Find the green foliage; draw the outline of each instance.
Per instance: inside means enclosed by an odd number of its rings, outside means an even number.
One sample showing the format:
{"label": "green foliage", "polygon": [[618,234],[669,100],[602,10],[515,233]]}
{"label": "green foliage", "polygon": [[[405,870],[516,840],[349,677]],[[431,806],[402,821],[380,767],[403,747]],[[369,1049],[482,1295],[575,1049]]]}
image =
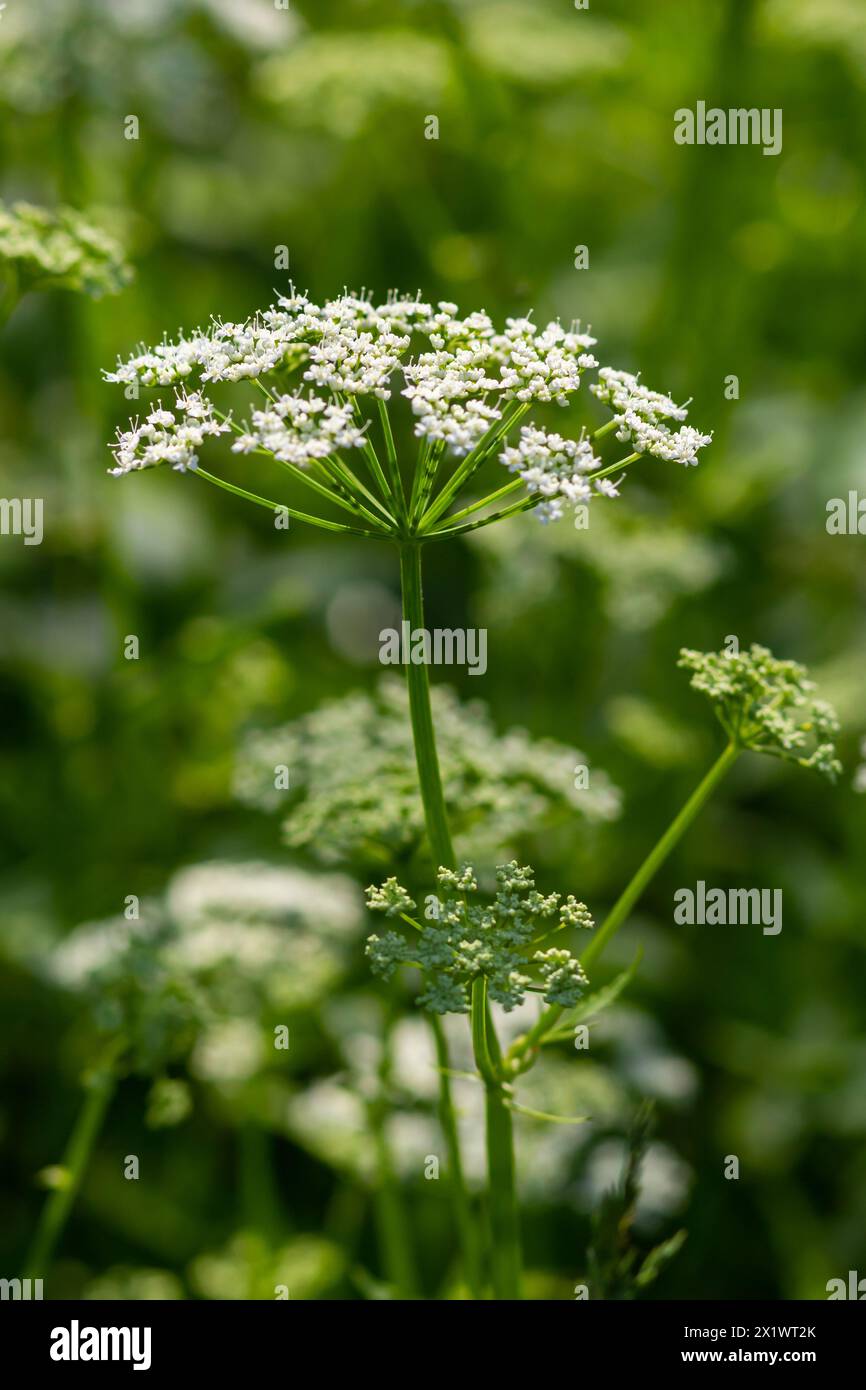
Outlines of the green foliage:
{"label": "green foliage", "polygon": [[19,294],[31,289],[58,288],[82,292],[94,297],[117,293],[131,280],[132,272],[118,243],[85,215],[68,206],[52,211],[23,202],[8,205],[0,202],[0,262],[17,276]]}
{"label": "green foliage", "polygon": [[197,1294],[207,1299],[230,1300],[314,1299],[327,1296],[339,1280],[345,1264],[345,1254],[332,1242],[318,1235],[298,1235],[274,1249],[262,1236],[243,1232],[232,1238],[223,1249],[198,1256],[193,1263],[190,1277]]}
{"label": "green foliage", "polygon": [[192,1108],[192,1099],[189,1086],[182,1079],[163,1077],[156,1080],[150,1090],[147,1103],[146,1122],[149,1127],[156,1129],[173,1127],[186,1119]]}
{"label": "green foliage", "polygon": [[633,1230],[640,1191],[641,1166],[645,1156],[652,1123],[652,1106],[643,1104],[636,1113],[630,1130],[625,1168],[620,1185],[605,1196],[593,1218],[588,1267],[591,1298],[631,1299],[654,1281],[684,1245],[687,1232],[682,1230],[644,1254],[635,1242]]}
{"label": "green foliage", "polygon": [[377,29],[370,31],[343,32],[339,30],[310,36],[287,53],[266,60],[259,70],[257,82],[264,96],[301,125],[313,124],[344,141],[360,135],[371,121],[417,109],[421,105],[440,112],[444,93],[452,74],[449,50],[440,40],[409,29]]}

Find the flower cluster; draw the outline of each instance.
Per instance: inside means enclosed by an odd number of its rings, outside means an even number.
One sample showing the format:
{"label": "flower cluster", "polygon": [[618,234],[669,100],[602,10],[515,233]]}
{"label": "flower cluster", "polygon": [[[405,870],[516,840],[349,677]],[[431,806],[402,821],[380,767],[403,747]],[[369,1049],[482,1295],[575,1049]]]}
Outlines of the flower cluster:
{"label": "flower cluster", "polygon": [[[290,847],[308,851],[324,862],[352,861],[368,868],[390,857],[414,852],[424,837],[405,681],[386,676],[372,693],[356,692],[327,703],[281,728],[251,733],[242,744],[237,762],[236,792],[243,801],[267,811],[285,812],[284,833]],[[585,785],[575,786],[575,768],[588,766],[583,752],[551,740],[533,739],[521,728],[498,734],[482,701],[462,703],[450,689],[438,685],[431,693],[447,809],[460,852],[490,860],[513,848],[528,825],[549,828],[556,816],[579,815],[591,824],[615,818],[620,798],[604,771],[593,767]],[[276,774],[280,766],[290,769],[290,790],[278,790]]]}
{"label": "flower cluster", "polygon": [[550,935],[567,928],[591,928],[595,925],[587,907],[570,896],[562,903],[560,893],[544,896],[536,890],[532,870],[513,861],[496,869],[497,891],[489,905],[471,902],[479,887],[473,869],[467,865],[457,871],[440,868],[437,875],[438,893],[429,900],[423,927],[408,916],[416,904],[394,877],[368,889],[368,907],[389,917],[399,916],[414,927],[418,934],[409,940],[395,930],[369,937],[366,950],[374,973],[388,980],[398,965],[413,965],[425,972],[425,988],[417,1001],[431,1013],[465,1013],[469,1009],[471,983],[481,975],[487,979],[490,997],[509,1011],[522,1003],[528,991],[542,995],[547,1003],[570,1007],[580,998],[586,978],[578,960],[567,949],[537,949]]}
{"label": "flower cluster", "polygon": [[678,665],[692,672],[691,687],[707,695],[728,736],[739,746],[778,757],[818,771],[834,781],[842,769],[835,753],[833,739],[840,729],[836,713],[827,702],[814,698],[815,685],[808,677],[807,669],[794,661],[777,659],[764,647],[753,643],[748,651],[733,653],[704,653],[683,648]]}
{"label": "flower cluster", "polygon": [[564,439],[561,435],[532,427],[522,427],[518,446],[506,448],[500,455],[501,462],[521,477],[530,493],[540,494],[545,500],[536,508],[536,514],[542,522],[561,519],[566,504],[575,508],[590,501],[594,492],[611,497],[618,496],[617,485],[607,478],[597,478],[592,485],[586,476],[601,468],[601,461],[595,454],[589,440],[583,435],[577,440]]}
{"label": "flower cluster", "polygon": [[310,341],[308,349],[308,365],[303,378],[317,386],[353,396],[372,396],[381,400],[388,400],[391,394],[390,381],[410,343],[410,336],[394,334],[380,320],[370,329],[359,327],[357,320],[335,316],[324,319],[316,337]]}
{"label": "flower cluster", "polygon": [[124,1037],[136,1067],[150,1072],[194,1046],[202,1075],[240,1075],[262,1060],[262,1034],[257,1020],[263,1008],[282,1013],[314,1004],[336,983],[347,963],[349,947],[361,924],[361,905],[351,881],[339,875],[315,876],[301,871],[254,862],[216,862],[191,866],[174,875],[162,900],[140,904],[135,917],[122,916],[77,927],[46,956],[44,966],[53,983],[88,998],[97,1030]]}
{"label": "flower cluster", "polygon": [[283,362],[292,345],[281,315],[273,325],[265,315],[241,324],[217,321],[207,330],[197,330],[188,337],[180,336],[177,341],[167,339],[151,348],[144,348],[125,363],[119,362],[115,371],[103,373],[107,381],[127,386],[155,387],[180,384],[193,377],[205,382],[237,382],[256,378],[274,369]]}
{"label": "flower cluster", "polygon": [[284,117],[289,112],[293,125],[300,123],[327,131],[344,140],[356,138],[368,122],[383,113],[399,116],[405,109],[441,112],[453,70],[447,45],[430,33],[404,27],[365,29],[355,27],[349,32],[336,28],[306,34],[290,44],[273,44],[274,52],[259,69],[258,86]]}
{"label": "flower cluster", "polygon": [[[596,339],[551,322],[543,331],[529,319],[508,319],[504,333],[497,334],[488,315],[480,311],[461,319],[456,304],[443,301],[436,305],[393,295],[381,306],[366,298],[346,294],[317,307],[305,295],[292,293],[243,324],[215,322],[210,328],[143,350],[105,376],[107,381],[148,386],[174,384],[196,374],[205,382],[235,381],[262,376],[280,366],[304,362],[303,380],[348,395],[392,397],[391,378],[399,368],[404,377],[404,392],[422,417],[439,407],[491,393],[503,399],[563,403],[579,387],[582,370],[599,364],[586,350]],[[402,362],[415,337],[429,346],[416,359]]]}
{"label": "flower cluster", "polygon": [[630,442],[637,454],[649,454],[660,459],[685,465],[696,465],[698,451],[710,443],[712,436],[703,434],[691,426],[682,425],[674,432],[666,422],[670,420],[681,422],[687,418],[687,405],[678,406],[670,397],[644,387],[633,374],[603,367],[599,373],[599,380],[589,389],[613,411],[617,438],[624,442]]}
{"label": "flower cluster", "polygon": [[326,458],[340,449],[364,447],[364,433],[352,421],[353,413],[351,405],[336,405],[312,394],[307,397],[280,396],[274,400],[271,409],[253,412],[249,431],[239,436],[233,445],[233,451],[247,453],[261,448],[281,461],[302,465],[316,459]]}
{"label": "flower cluster", "polygon": [[[569,440],[530,425],[524,427],[518,444],[508,447],[508,433],[534,405],[566,405],[580,387],[585,372],[599,367],[591,334],[553,321],[541,327],[529,317],[509,318],[501,331],[483,310],[461,317],[456,304],[444,301],[434,304],[394,294],[378,305],[363,291],[316,304],[293,288],[275,304],[242,324],[220,322],[138,352],[104,376],[127,387],[195,386],[200,403],[202,386],[255,380],[269,398],[270,406],[255,410],[247,427],[227,421],[236,434],[235,453],[265,453],[292,464],[339,466],[338,451],[361,448],[387,504],[396,506],[393,516],[377,502],[378,518],[363,506],[370,495],[358,479],[341,481],[350,491],[334,495],[385,533],[404,510],[394,476],[399,471],[386,405],[397,393],[409,402],[423,456],[432,455],[431,488],[443,453],[461,461],[444,486],[441,506],[420,490],[420,510],[410,519],[414,534],[431,529],[476,468],[496,453],[528,488],[528,500],[544,521],[560,516],[565,503],[575,506],[595,493],[616,497],[617,491],[588,439]],[[685,419],[685,408],[641,386],[629,375],[603,368],[595,394],[613,409],[619,437],[631,439],[635,451],[687,463],[709,438],[685,426],[673,434],[664,421]],[[373,426],[379,415],[391,468],[390,483],[378,463]],[[174,461],[174,455],[148,448],[146,462]],[[125,436],[137,461],[139,425]],[[134,460],[119,469],[143,466]],[[262,378],[279,377],[267,387]]]}
{"label": "flower cluster", "polygon": [[84,292],[96,297],[119,291],[131,278],[131,271],[125,260],[121,249],[114,239],[73,208],[61,207],[54,212],[23,202],[8,205],[0,202],[0,260],[12,265],[26,286],[52,285]]}
{"label": "flower cluster", "polygon": [[166,463],[179,472],[195,468],[198,463],[198,452],[207,436],[217,436],[228,431],[230,427],[228,423],[215,418],[213,404],[198,392],[187,393],[176,392],[176,407],[172,410],[163,408],[161,401],[141,422],[135,421],[129,431],[118,431],[116,444],[112,449],[116,466],[109,471],[115,476]]}

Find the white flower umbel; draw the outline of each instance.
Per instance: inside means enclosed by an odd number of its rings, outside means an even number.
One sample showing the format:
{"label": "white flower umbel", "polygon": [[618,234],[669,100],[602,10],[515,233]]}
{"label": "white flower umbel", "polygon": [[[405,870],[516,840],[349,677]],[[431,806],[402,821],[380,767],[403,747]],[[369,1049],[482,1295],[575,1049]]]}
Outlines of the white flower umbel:
{"label": "white flower umbel", "polygon": [[[258,504],[318,526],[372,538],[388,536],[403,542],[439,539],[487,525],[523,510],[537,509],[540,520],[552,520],[594,496],[617,497],[620,471],[644,454],[690,464],[710,438],[685,424],[686,408],[642,386],[634,376],[605,367],[592,390],[615,414],[610,424],[570,439],[524,420],[533,407],[567,406],[580,388],[585,373],[596,369],[595,338],[576,325],[536,324],[530,316],[509,318],[500,330],[484,310],[462,316],[453,302],[430,303],[393,294],[377,305],[365,290],[316,304],[292,288],[272,306],[241,324],[214,319],[210,327],[140,350],[105,377],[129,390],[174,385],[190,393],[178,398],[178,412],[161,406],[118,437],[114,474],[165,463],[186,470]],[[235,431],[234,454],[270,457],[289,468],[296,480],[347,514],[338,520],[298,511],[198,468],[198,451],[206,436]],[[244,425],[219,411],[201,392],[247,382],[263,394]],[[478,470],[498,457],[517,477],[458,511],[452,509]],[[419,448],[413,464],[402,462],[390,414],[403,398]],[[629,457],[603,461],[595,445],[613,430],[633,448]],[[346,451],[363,460],[366,479],[348,467]],[[523,497],[496,511],[492,504],[522,491]]]}
{"label": "white flower umbel", "polygon": [[[390,675],[369,692],[356,691],[322,705],[290,723],[265,731],[252,731],[243,739],[237,760],[236,793],[245,804],[282,817],[284,839],[289,846],[324,863],[348,862],[365,874],[377,871],[384,862],[410,858],[422,851],[425,833],[423,810],[419,803],[408,695],[404,681]],[[507,860],[531,828],[541,841],[565,814],[580,818],[583,840],[592,844],[592,827],[617,818],[620,798],[606,773],[577,748],[531,736],[520,728],[499,732],[482,701],[461,702],[447,686],[436,685],[431,696],[447,811],[459,851],[481,863]],[[282,763],[291,768],[291,792],[275,789],[274,768]],[[587,766],[587,785],[575,786],[576,766]]]}
{"label": "white flower umbel", "polygon": [[116,466],[109,471],[116,476],[166,463],[178,471],[194,469],[198,462],[198,452],[207,436],[217,436],[230,430],[229,424],[214,417],[214,405],[198,392],[188,394],[177,392],[175,410],[165,409],[160,402],[141,423],[134,422],[131,429],[125,432],[118,431],[117,444],[112,448]]}
{"label": "white flower umbel", "polygon": [[312,395],[308,397],[284,396],[275,399],[270,409],[253,412],[249,430],[238,437],[233,445],[233,451],[247,453],[260,448],[281,461],[302,465],[314,460],[321,460],[342,449],[363,447],[365,440],[364,432],[353,423],[352,405],[337,405]]}
{"label": "white flower umbel", "polygon": [[375,331],[360,331],[352,324],[335,324],[325,320],[318,340],[309,344],[309,365],[304,373],[304,379],[333,391],[356,396],[373,396],[383,400],[389,399],[391,392],[389,382],[410,342],[410,337],[396,335],[379,326]]}
{"label": "white flower umbel", "polygon": [[683,422],[687,416],[687,404],[679,406],[668,396],[645,388],[633,374],[604,367],[599,373],[599,381],[591,386],[591,391],[614,412],[617,439],[631,443],[638,454],[649,454],[663,460],[688,465],[698,464],[697,452],[710,443],[712,437],[684,424],[674,432],[666,421]]}
{"label": "white flower umbel", "polygon": [[599,479],[592,483],[587,477],[602,467],[601,461],[595,454],[589,440],[584,436],[576,440],[567,439],[560,435],[532,427],[522,427],[518,446],[504,449],[500,456],[501,462],[520,476],[530,493],[537,494],[544,499],[535,510],[541,521],[557,520],[563,515],[565,505],[576,507],[590,501],[594,492],[609,496],[618,496],[616,486],[608,479]]}

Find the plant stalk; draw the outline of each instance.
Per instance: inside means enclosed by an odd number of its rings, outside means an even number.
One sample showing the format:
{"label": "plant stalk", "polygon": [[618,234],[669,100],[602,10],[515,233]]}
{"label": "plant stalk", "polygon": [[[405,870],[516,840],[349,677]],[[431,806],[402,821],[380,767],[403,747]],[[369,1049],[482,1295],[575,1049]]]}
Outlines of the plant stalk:
{"label": "plant stalk", "polygon": [[443,1025],[439,1016],[431,1013],[430,1018],[435,1042],[439,1069],[439,1118],[448,1156],[450,1188],[455,1221],[464,1264],[464,1275],[471,1298],[481,1298],[482,1287],[479,1245],[464,1176],[451,1083],[448,1073],[450,1061]]}
{"label": "plant stalk", "polygon": [[[456,862],[448,822],[437,752],[430,696],[429,674],[426,665],[408,663],[406,669],[412,727],[421,796],[434,867],[454,867]],[[447,1045],[440,1024],[436,1042],[440,1068],[440,1112],[448,1155],[456,1222],[462,1246],[464,1273],[473,1297],[480,1298],[481,1286],[477,1241],[468,1216],[470,1205],[464,1179],[450,1081],[443,1069],[448,1067]],[[424,615],[420,543],[407,542],[400,547],[400,562],[403,618],[410,623],[410,631],[424,627]]]}
{"label": "plant stalk", "polygon": [[378,1099],[370,1104],[368,1113],[376,1151],[377,1183],[374,1193],[374,1207],[377,1230],[387,1279],[399,1297],[405,1299],[415,1299],[418,1293],[414,1264],[408,1232],[408,1222],[398,1182],[394,1172],[390,1149],[385,1129],[382,1103]]}
{"label": "plant stalk", "polygon": [[494,1297],[498,1300],[521,1299],[521,1259],[513,1148],[512,1116],[508,1104],[508,1095],[501,1074],[501,1059],[489,1010],[486,977],[479,976],[473,981],[472,992],[471,1024],[474,1055],[485,1089],[486,1135],[488,1178],[488,1205],[492,1241],[491,1264]]}
{"label": "plant stalk", "polygon": [[486,1132],[489,1192],[489,1208],[492,1238],[492,1268],[494,1297],[498,1300],[518,1300],[522,1299],[521,1280],[521,1253],[515,1177],[512,1116],[504,1086],[485,1085],[486,1111]]}
{"label": "plant stalk", "polygon": [[217,476],[201,468],[190,470],[192,476],[200,477],[233,494],[273,512],[285,513],[289,517],[325,530],[340,532],[371,538],[382,538],[382,531],[363,530],[295,510],[272,500],[252,493]]}
{"label": "plant stalk", "polygon": [[[695,819],[711,794],[742,751],[740,745],[732,741],[726,747],[633,876],[579,958],[585,967],[597,959],[610,939],[628,917],[632,909],[658,870]],[[559,1021],[566,1011],[557,1004],[546,1009],[526,1035],[510,1049],[508,1060],[513,1064],[538,1045],[542,1039]]]}
{"label": "plant stalk", "polygon": [[[429,673],[425,664],[408,662],[406,671],[414,745],[426,827],[435,869],[439,867],[455,867],[454,851],[448,824],[435,738],[430,695]],[[403,619],[409,622],[411,632],[424,627],[424,615],[421,570],[421,544],[409,542],[400,547],[400,563]]]}
{"label": "plant stalk", "polygon": [[25,1266],[24,1278],[46,1278],[57,1243],[65,1227],[71,1210],[80,1189],[93,1148],[118,1081],[115,1063],[120,1047],[114,1043],[85,1081],[85,1098],[77,1117],[65,1151],[62,1165],[66,1175],[63,1185],[51,1192],[44,1205]]}
{"label": "plant stalk", "polygon": [[582,965],[587,966],[597,959],[606,944],[623,923],[649,883],[696,817],[711,794],[739,755],[740,749],[735,743],[729,743],[641,865],[580,957]]}

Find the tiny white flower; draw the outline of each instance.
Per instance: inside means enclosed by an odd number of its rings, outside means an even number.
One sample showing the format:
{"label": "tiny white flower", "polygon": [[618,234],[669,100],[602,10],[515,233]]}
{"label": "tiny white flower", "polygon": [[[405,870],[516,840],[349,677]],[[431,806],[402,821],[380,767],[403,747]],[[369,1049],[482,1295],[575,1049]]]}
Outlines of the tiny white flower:
{"label": "tiny white flower", "polygon": [[108,471],[114,476],[166,463],[178,471],[193,469],[198,465],[198,452],[207,436],[217,436],[229,430],[230,424],[214,418],[214,405],[199,393],[177,392],[175,411],[166,410],[159,402],[142,424],[135,423],[128,432],[118,431],[117,442],[112,450],[116,466]]}
{"label": "tiny white flower", "polygon": [[713,436],[704,434],[690,426],[683,426],[674,433],[666,422],[670,420],[681,422],[687,418],[687,405],[677,405],[672,398],[644,387],[633,374],[603,367],[599,372],[599,380],[589,389],[612,410],[617,427],[616,438],[623,442],[631,442],[634,452],[685,465],[696,465],[698,451],[710,443]]}
{"label": "tiny white flower", "polygon": [[[548,499],[538,505],[535,513],[543,523],[560,519],[564,514],[563,502],[575,507],[588,501],[592,495],[592,489],[586,476],[601,467],[601,460],[595,455],[590,441],[584,436],[576,440],[530,426],[525,426],[521,430],[518,446],[506,448],[500,455],[500,461],[512,471],[518,473],[529,491]],[[598,480],[596,490],[615,497],[617,492],[601,485],[608,480]]]}

